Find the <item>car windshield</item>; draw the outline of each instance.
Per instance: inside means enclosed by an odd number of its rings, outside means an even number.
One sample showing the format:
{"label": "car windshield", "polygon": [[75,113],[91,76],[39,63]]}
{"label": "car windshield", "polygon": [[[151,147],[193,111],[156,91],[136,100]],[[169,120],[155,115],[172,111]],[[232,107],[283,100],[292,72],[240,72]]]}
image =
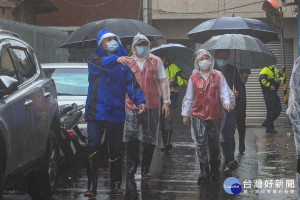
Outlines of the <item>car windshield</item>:
{"label": "car windshield", "polygon": [[88,87],[88,70],[86,67],[85,69],[79,68],[44,68],[45,73],[48,78],[52,78],[55,82],[58,95],[69,96],[85,96],[87,95]]}

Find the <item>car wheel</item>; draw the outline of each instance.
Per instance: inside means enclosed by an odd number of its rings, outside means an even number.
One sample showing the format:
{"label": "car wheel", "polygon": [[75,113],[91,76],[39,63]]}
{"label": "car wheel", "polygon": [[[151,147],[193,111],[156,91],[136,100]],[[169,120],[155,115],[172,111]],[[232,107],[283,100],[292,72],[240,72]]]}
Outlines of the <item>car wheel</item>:
{"label": "car wheel", "polygon": [[33,200],[48,199],[50,199],[55,190],[56,186],[57,174],[59,157],[59,146],[55,134],[53,130],[50,130],[49,140],[48,142],[47,149],[45,157],[46,161],[41,170],[35,171],[31,173],[28,182],[28,191]]}
{"label": "car wheel", "polygon": [[3,200],[3,193],[4,189],[3,186],[4,188],[3,180],[3,176],[2,163],[0,159],[0,200]]}

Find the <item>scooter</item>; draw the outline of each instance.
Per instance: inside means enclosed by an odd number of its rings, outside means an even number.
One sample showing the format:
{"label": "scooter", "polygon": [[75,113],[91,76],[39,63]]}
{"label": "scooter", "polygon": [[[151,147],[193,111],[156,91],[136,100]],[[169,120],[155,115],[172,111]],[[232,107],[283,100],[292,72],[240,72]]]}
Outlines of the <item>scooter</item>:
{"label": "scooter", "polygon": [[60,111],[60,115],[61,133],[62,137],[60,143],[61,149],[63,156],[63,162],[62,164],[66,166],[71,165],[79,165],[85,162],[85,151],[87,147],[87,139],[82,133],[78,127],[79,122],[82,114],[82,110],[86,105],[78,105],[74,103],[73,105],[67,104],[59,106]]}

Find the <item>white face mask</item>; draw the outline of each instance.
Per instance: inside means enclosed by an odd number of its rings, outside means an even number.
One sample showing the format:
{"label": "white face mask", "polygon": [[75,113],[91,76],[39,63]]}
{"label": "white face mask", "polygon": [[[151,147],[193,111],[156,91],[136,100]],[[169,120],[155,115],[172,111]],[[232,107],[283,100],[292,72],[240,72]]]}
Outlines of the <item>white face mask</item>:
{"label": "white face mask", "polygon": [[209,70],[212,66],[212,62],[209,58],[209,60],[203,60],[198,62],[198,65],[201,70]]}

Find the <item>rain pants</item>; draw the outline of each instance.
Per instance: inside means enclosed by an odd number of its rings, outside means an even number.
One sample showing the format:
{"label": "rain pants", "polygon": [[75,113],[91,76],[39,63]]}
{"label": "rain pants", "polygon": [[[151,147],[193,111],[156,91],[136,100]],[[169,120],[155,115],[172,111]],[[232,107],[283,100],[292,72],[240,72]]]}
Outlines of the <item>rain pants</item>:
{"label": "rain pants", "polygon": [[297,176],[298,194],[298,198],[300,198],[300,56],[295,62],[294,64],[292,73],[290,81],[290,89],[288,105],[287,113],[290,117],[292,123],[294,134],[295,143],[297,156],[298,157],[297,166]]}
{"label": "rain pants", "polygon": [[[133,105],[132,101],[126,96],[126,118],[124,128],[124,134],[123,141],[126,142],[137,140],[148,144],[157,145],[158,141],[158,137],[160,116],[160,110],[161,106],[160,101],[162,95],[163,103],[170,103],[170,91],[169,87],[168,80],[163,67],[162,62],[158,57],[150,53],[150,41],[144,35],[138,34],[134,37],[132,45],[133,53],[130,59],[131,63],[129,67],[135,75],[139,84],[140,84],[144,95],[146,99],[146,112],[139,115],[137,113],[137,107]],[[141,37],[147,41],[149,45],[148,49],[148,53],[141,59],[136,56],[136,52],[134,51],[134,47],[136,43]],[[138,66],[138,62],[143,63],[142,69]],[[138,131],[140,126],[141,126],[142,131]],[[159,71],[162,67],[163,71]]]}

